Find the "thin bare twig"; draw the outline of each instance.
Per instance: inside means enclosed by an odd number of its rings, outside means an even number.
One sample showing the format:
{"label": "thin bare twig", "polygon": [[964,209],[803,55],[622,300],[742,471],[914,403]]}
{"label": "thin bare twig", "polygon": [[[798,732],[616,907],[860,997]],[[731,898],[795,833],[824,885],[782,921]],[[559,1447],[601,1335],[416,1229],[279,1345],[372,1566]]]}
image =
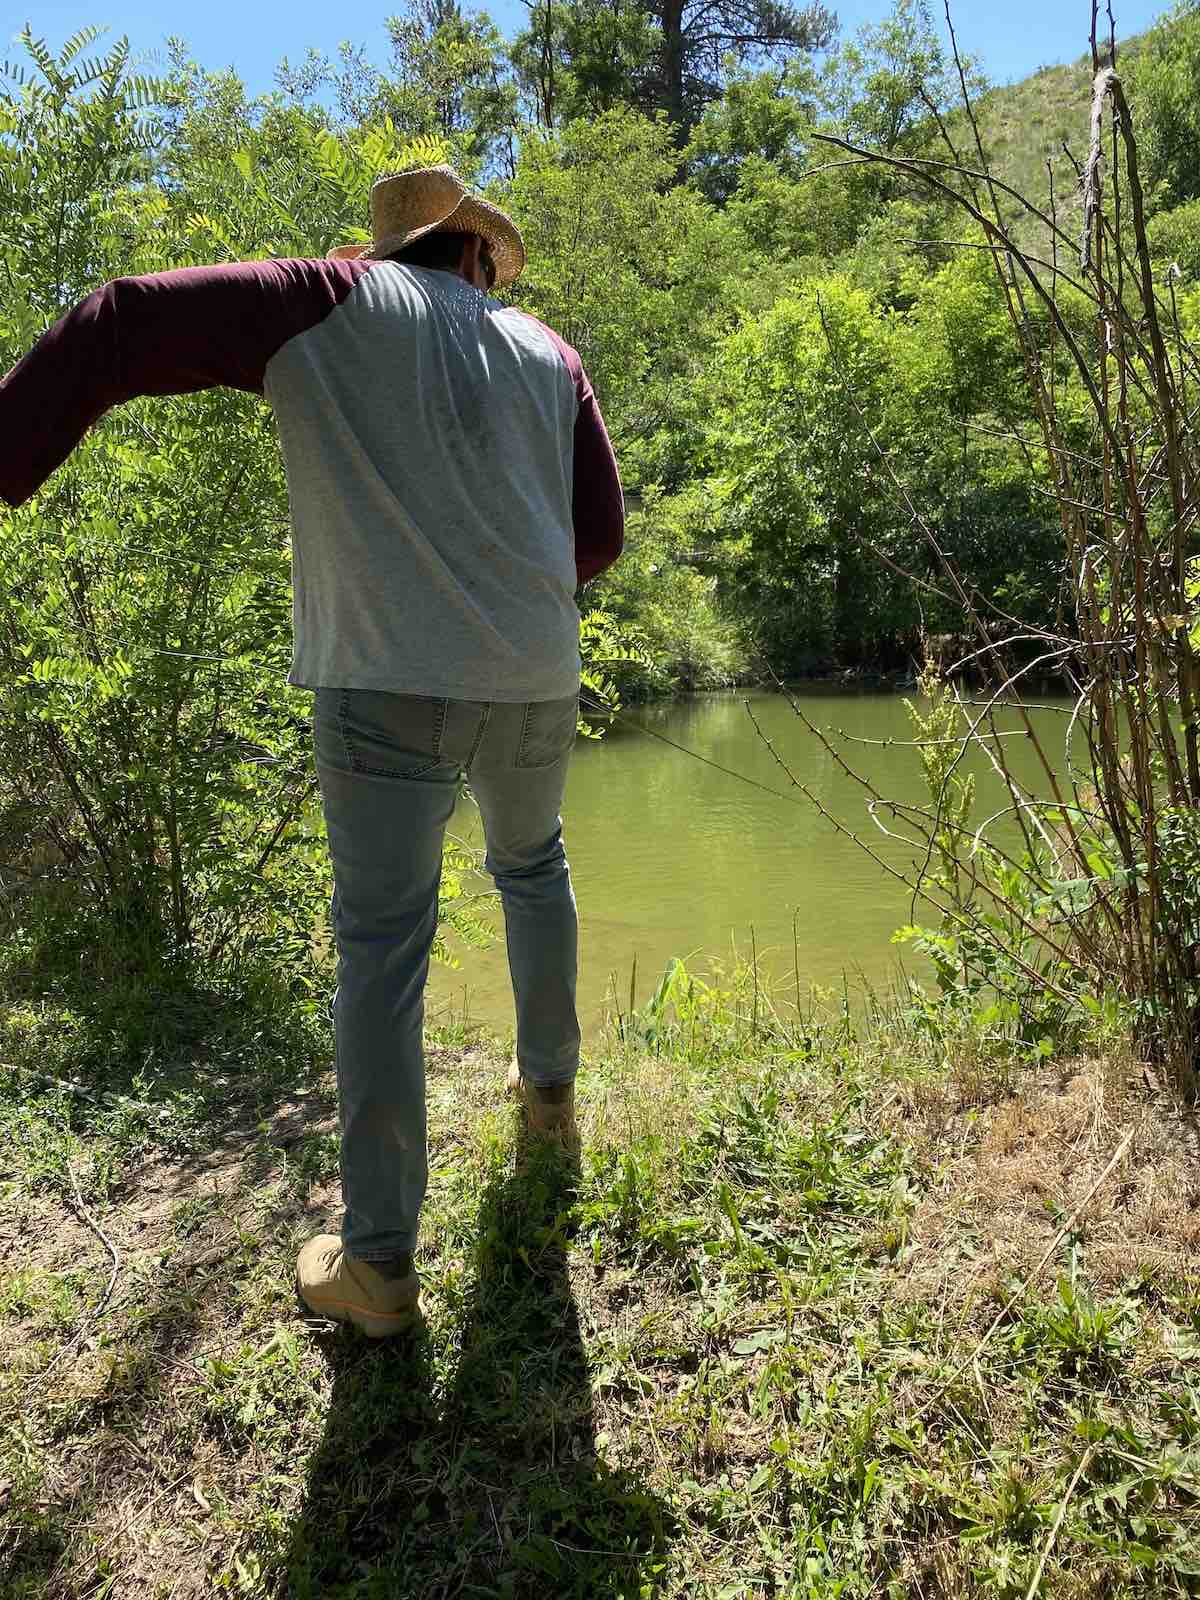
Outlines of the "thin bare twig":
{"label": "thin bare twig", "polygon": [[116,1248],[91,1215],[84,1204],[74,1170],[68,1162],[67,1169],[75,1200],[75,1209],[78,1216],[102,1242],[112,1258],[113,1265],[107,1286],[99,1302],[86,1316],[72,1337],[41,1372],[34,1381],[35,1386],[40,1386],[71,1351],[77,1349],[87,1333],[103,1316],[108,1306],[120,1271],[121,1261]]}
{"label": "thin bare twig", "polygon": [[1048,1559],[1066,1514],[1068,1505],[1076,1487],[1095,1451],[1096,1446],[1091,1443],[1084,1452],[1073,1474],[1061,1501],[1026,1594],[1026,1600],[1034,1600]]}

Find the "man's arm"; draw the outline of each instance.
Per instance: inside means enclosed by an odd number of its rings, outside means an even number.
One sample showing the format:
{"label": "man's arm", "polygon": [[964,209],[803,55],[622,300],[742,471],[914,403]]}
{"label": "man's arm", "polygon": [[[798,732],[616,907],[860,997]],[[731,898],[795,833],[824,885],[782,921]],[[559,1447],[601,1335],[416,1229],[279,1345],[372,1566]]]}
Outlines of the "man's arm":
{"label": "man's arm", "polygon": [[610,567],[622,553],[624,536],[624,503],[616,460],[599,407],[586,374],[581,367],[582,387],[574,441],[573,519],[575,531],[575,553],[578,583],[582,584]]}
{"label": "man's arm", "polygon": [[574,434],[574,458],[572,515],[575,537],[575,559],[579,586],[610,567],[622,553],[624,533],[624,503],[616,460],[600,409],[578,353],[553,330],[527,312],[522,312],[548,336],[574,379],[578,408]]}
{"label": "man's arm", "polygon": [[89,428],[112,406],[139,396],[187,393],[222,385],[261,394],[266,364],[286,341],[318,323],[344,300],[370,264],[362,261],[271,260],[182,269],[114,280],[93,293],[53,325],[0,384],[0,498],[15,506],[25,502],[67,457]]}

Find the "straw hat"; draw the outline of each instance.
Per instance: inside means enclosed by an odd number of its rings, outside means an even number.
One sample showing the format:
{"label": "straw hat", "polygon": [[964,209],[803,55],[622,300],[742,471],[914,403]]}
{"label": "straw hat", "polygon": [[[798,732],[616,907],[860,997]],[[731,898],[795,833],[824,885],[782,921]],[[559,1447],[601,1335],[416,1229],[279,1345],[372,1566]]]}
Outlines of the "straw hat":
{"label": "straw hat", "polygon": [[328,259],[381,258],[393,254],[430,232],[443,231],[477,234],[489,244],[495,265],[497,287],[512,283],[523,269],[527,258],[521,234],[511,219],[495,205],[470,193],[461,177],[445,164],[378,178],[370,193],[371,245],[339,245],[328,251]]}

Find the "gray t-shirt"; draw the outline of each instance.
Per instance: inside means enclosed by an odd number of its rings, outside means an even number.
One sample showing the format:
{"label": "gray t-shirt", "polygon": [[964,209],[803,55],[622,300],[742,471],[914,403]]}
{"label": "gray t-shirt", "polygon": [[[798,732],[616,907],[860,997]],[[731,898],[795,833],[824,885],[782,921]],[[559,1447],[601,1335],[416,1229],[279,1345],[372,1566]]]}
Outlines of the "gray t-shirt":
{"label": "gray t-shirt", "polygon": [[267,365],[264,389],[278,420],[288,479],[293,529],[295,648],[292,681],[307,686],[336,685],[473,699],[544,700],[573,694],[580,678],[572,507],[573,444],[578,404],[573,376],[546,332],[530,318],[491,299],[450,273],[381,262],[362,278],[339,309],[309,332],[284,344]]}

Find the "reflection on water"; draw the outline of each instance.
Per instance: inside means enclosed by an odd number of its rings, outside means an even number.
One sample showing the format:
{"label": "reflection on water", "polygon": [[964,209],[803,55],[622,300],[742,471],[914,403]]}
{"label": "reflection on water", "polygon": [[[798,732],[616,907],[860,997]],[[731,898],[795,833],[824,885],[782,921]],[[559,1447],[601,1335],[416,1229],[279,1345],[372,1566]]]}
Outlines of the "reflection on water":
{"label": "reflection on water", "polygon": [[[865,834],[884,857],[902,866],[912,853],[878,833],[867,814],[865,794],[799,722],[781,695],[735,690],[633,711],[600,742],[582,741],[573,758],[564,808],[564,828],[580,912],[580,1015],[586,1032],[597,1028],[614,977],[626,1001],[635,954],[643,1000],[671,957],[729,959],[732,949],[748,957],[752,928],[763,968],[792,992],[794,963],[804,992],[813,984],[841,989],[844,973],[884,987],[896,973],[899,957],[890,935],[911,917],[910,894],[794,789],[754,731],[744,701],[795,774],[833,814]],[[910,746],[852,741],[905,741],[914,737],[900,696],[808,692],[796,698],[815,725],[851,736],[838,747],[888,797],[920,804],[926,796],[916,750]],[[512,1028],[511,1000],[502,939],[485,952],[458,948],[459,970],[435,969],[430,982],[430,1017],[450,1003],[461,1010],[465,993],[471,1016],[501,1028]],[[980,815],[1004,804],[1005,794],[984,760],[974,753],[967,769],[978,775]],[[651,736],[656,732],[773,790],[769,795],[699,762]],[[454,833],[481,848],[479,815],[464,803],[452,823]],[[1033,777],[1034,762],[1023,741],[1011,741]]]}

